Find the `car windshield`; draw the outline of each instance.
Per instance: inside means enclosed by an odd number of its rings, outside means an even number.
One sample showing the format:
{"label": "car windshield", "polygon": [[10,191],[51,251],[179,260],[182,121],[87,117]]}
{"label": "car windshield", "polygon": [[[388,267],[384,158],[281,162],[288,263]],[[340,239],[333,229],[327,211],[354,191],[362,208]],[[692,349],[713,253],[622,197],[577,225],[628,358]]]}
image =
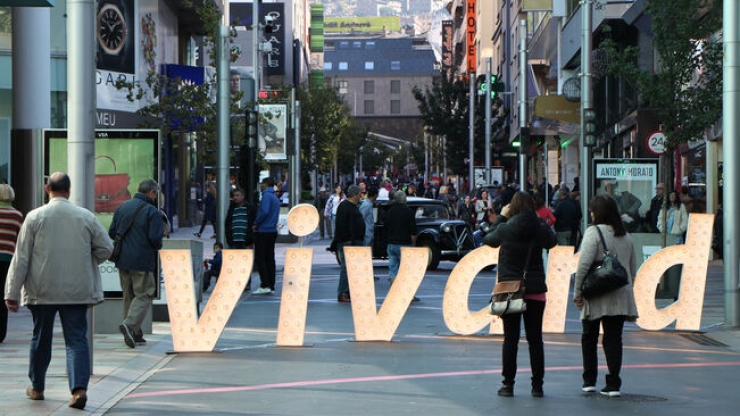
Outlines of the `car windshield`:
{"label": "car windshield", "polygon": [[449,219],[449,213],[446,207],[442,205],[424,205],[416,208],[415,215],[417,223],[432,222],[434,221],[447,220]]}

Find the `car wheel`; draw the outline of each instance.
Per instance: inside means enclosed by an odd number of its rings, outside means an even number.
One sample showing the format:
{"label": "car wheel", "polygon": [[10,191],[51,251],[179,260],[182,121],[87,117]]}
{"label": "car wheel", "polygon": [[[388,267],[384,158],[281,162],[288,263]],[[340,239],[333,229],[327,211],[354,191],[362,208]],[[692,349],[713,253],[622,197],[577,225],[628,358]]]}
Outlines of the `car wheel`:
{"label": "car wheel", "polygon": [[417,245],[420,247],[426,247],[429,253],[428,264],[428,269],[437,269],[439,265],[440,261],[441,254],[434,241],[428,240],[424,240]]}

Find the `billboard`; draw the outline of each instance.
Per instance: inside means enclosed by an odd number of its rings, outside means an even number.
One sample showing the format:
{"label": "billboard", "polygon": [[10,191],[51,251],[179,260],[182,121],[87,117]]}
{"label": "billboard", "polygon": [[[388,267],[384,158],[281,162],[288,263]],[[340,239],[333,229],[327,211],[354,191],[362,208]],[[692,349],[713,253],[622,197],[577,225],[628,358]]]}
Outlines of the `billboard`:
{"label": "billboard", "polygon": [[[157,179],[159,170],[159,130],[96,130],[95,146],[95,205],[94,214],[106,230],[110,227],[115,209],[137,192],[139,183],[145,179]],[[57,171],[68,172],[67,130],[44,130],[44,176]],[[118,272],[112,262],[107,261],[99,266],[102,278],[102,285],[106,298],[122,298]]]}
{"label": "billboard", "polygon": [[648,232],[648,227],[645,220],[645,216],[650,207],[650,201],[654,195],[654,191],[659,179],[659,159],[594,159],[593,164],[594,191],[592,195],[609,194],[617,201],[619,212],[627,229],[630,233],[641,232]]}
{"label": "billboard", "polygon": [[264,155],[265,160],[287,160],[286,139],[288,122],[287,105],[283,104],[259,104],[259,111],[260,117],[258,132],[258,148]]}

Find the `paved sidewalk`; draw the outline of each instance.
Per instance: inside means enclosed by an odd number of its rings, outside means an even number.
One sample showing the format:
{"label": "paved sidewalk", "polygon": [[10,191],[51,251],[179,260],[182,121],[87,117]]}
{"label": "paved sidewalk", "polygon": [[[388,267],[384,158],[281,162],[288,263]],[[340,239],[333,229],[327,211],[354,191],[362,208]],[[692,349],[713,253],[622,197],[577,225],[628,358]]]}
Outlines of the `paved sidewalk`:
{"label": "paved sidewalk", "polygon": [[[25,398],[25,388],[30,384],[27,375],[29,341],[32,329],[30,312],[25,308],[16,314],[10,314],[7,339],[0,346],[0,371],[4,376],[0,382],[0,415],[48,414],[53,415],[105,414],[125,397],[137,389],[161,368],[169,364],[176,355],[167,355],[172,347],[169,324],[165,322],[154,322],[152,334],[146,334],[147,344],[133,349],[126,347],[120,334],[95,334],[93,347],[94,361],[88,403],[84,412],[68,408],[67,403],[70,396],[67,385],[63,340],[59,323],[56,327],[52,360],[48,375],[45,402],[34,402]],[[740,352],[740,331],[725,329],[723,325],[724,317],[724,292],[722,280],[722,263],[714,260],[710,266],[702,323],[702,333],[685,335],[692,341],[709,345],[722,343],[728,351]],[[318,241],[310,235],[303,240],[303,245],[314,248],[314,256],[329,264],[333,256],[324,250],[327,241]],[[432,337],[429,341],[431,350],[447,348],[449,354],[454,354],[449,345],[440,345],[449,342],[450,338]],[[181,228],[171,235],[173,239],[196,239],[191,228]],[[297,246],[296,244],[277,244],[276,255],[279,266],[287,248]],[[202,238],[204,242],[204,259],[212,256],[210,239]],[[651,335],[646,343],[659,341],[665,337]],[[377,360],[394,360],[392,356],[378,355]],[[264,340],[271,343],[269,334]],[[243,298],[249,298],[251,294],[246,293]],[[281,278],[280,266],[277,278]]]}

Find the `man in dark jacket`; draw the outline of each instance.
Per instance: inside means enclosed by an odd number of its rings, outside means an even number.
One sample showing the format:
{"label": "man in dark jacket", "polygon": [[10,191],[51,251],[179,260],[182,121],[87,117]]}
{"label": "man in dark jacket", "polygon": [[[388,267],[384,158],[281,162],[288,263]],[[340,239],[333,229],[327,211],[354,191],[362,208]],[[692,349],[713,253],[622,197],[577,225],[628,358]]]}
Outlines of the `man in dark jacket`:
{"label": "man in dark jacket", "polygon": [[333,244],[336,248],[340,264],[340,272],[338,288],[338,302],[351,302],[346,265],[343,248],[346,246],[364,246],[365,224],[362,215],[359,210],[358,206],[360,199],[359,187],[356,185],[350,185],[346,192],[347,198],[341,202],[337,209],[334,238]]}
{"label": "man in dark jacket", "polygon": [[557,235],[558,245],[572,245],[571,237],[581,218],[580,210],[575,201],[571,198],[567,188],[562,187],[558,191],[557,195],[558,201],[554,213],[556,220],[554,228]]}
{"label": "man in dark jacket", "polygon": [[263,179],[260,185],[262,195],[252,229],[255,234],[255,262],[260,278],[260,288],[253,293],[258,294],[274,294],[275,290],[276,267],[275,260],[275,247],[277,236],[277,224],[279,219],[280,209],[280,203],[275,194],[274,184],[274,180],[268,177]]}
{"label": "man in dark jacket", "polygon": [[[406,194],[402,191],[398,191],[393,194],[393,202],[383,218],[384,228],[386,230],[387,242],[387,251],[389,262],[389,281],[393,284],[401,262],[401,248],[404,246],[414,246],[417,232],[416,228],[415,213],[408,207]],[[413,301],[420,300],[414,296]]]}
{"label": "man in dark jacket", "polygon": [[124,202],[115,212],[108,233],[112,240],[118,234],[124,235],[119,259],[115,263],[118,269],[123,298],[123,311],[124,319],[119,328],[124,337],[125,344],[130,348],[135,348],[136,343],[144,343],[142,325],[156,294],[156,287],[159,283],[157,255],[162,246],[162,241],[165,231],[163,222],[156,204],[156,199],[159,192],[159,185],[153,179],[146,179],[140,183],[138,191],[131,200]]}
{"label": "man in dark jacket", "polygon": [[659,232],[657,225],[658,218],[663,205],[664,193],[664,183],[659,183],[656,187],[656,195],[651,199],[650,208],[646,216],[647,223],[649,228],[649,232],[655,233]]}

